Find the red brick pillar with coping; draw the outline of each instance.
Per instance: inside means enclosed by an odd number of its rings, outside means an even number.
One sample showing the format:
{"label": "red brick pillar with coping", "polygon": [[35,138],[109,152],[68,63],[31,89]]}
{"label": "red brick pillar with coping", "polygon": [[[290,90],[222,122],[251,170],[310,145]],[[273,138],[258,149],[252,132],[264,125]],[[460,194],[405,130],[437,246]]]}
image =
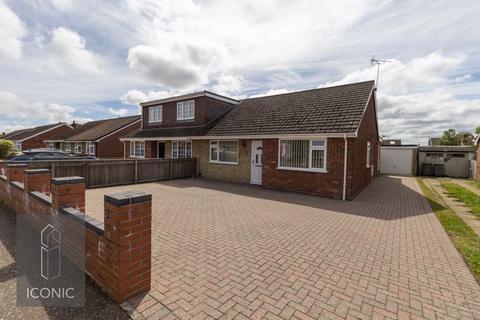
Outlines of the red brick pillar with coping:
{"label": "red brick pillar with coping", "polygon": [[24,184],[25,192],[29,192],[36,191],[46,194],[50,194],[51,184],[51,174],[49,169],[29,169],[24,171]]}
{"label": "red brick pillar with coping", "polygon": [[24,183],[24,171],[28,168],[28,164],[7,164],[6,169],[6,175],[9,182],[15,181],[19,182]]}
{"label": "red brick pillar with coping", "polygon": [[59,208],[63,208],[70,207],[76,209],[82,212],[85,212],[85,178],[76,176],[72,177],[53,178],[51,181],[52,209],[56,212]]}
{"label": "red brick pillar with coping", "polygon": [[134,296],[150,290],[151,284],[151,223],[152,195],[141,192],[125,192],[117,194],[105,195],[104,212],[105,229],[104,233],[105,241],[105,255],[104,267],[101,272],[104,279],[108,279],[105,283],[106,289],[117,302],[121,303]]}

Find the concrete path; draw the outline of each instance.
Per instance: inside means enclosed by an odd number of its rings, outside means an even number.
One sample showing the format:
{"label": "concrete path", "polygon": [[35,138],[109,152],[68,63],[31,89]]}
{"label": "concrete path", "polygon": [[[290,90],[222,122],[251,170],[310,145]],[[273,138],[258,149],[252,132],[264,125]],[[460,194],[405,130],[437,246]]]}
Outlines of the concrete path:
{"label": "concrete path", "polygon": [[480,189],[468,182],[468,180],[462,179],[450,179],[451,181],[456,183],[460,185],[470,191],[480,196]]}
{"label": "concrete path", "polygon": [[480,236],[480,219],[473,214],[468,207],[467,207],[461,202],[452,197],[451,198],[442,186],[439,179],[429,178],[423,179],[430,187],[434,188],[436,192],[440,195],[447,206],[454,210],[456,214],[464,220],[464,222],[472,228],[475,233]]}
{"label": "concrete path", "polygon": [[130,300],[129,305],[137,318],[158,319],[405,319],[480,319],[480,287],[472,275],[428,204],[414,178],[381,176],[353,201],[341,201],[292,193],[267,190],[254,186],[223,183],[201,179],[191,179],[91,190],[87,190],[87,213],[103,218],[103,195],[123,190],[142,190],[153,194],[153,208],[152,289],[148,294]]}

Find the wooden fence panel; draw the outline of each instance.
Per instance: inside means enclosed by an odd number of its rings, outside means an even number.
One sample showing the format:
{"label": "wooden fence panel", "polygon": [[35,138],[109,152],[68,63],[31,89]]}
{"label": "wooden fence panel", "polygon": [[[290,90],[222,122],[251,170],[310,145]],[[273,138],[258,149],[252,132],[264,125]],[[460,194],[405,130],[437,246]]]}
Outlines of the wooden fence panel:
{"label": "wooden fence panel", "polygon": [[50,169],[52,173],[52,177],[78,176],[85,177],[87,188],[104,187],[118,185],[123,185],[147,182],[193,177],[195,160],[191,159],[140,159],[136,160],[132,159],[92,160],[74,161],[70,160],[56,161],[29,162],[30,168],[45,168]]}

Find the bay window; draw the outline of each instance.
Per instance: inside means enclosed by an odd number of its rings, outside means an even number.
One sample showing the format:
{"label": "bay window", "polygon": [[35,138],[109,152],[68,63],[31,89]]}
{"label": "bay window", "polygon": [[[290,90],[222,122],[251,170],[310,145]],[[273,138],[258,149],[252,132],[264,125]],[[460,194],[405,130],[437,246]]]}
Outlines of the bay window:
{"label": "bay window", "polygon": [[143,141],[131,141],[130,144],[130,156],[133,157],[144,157],[145,155],[145,142]]}
{"label": "bay window", "polygon": [[192,142],[190,141],[173,141],[172,144],[172,157],[175,158],[191,158],[192,156]]}
{"label": "bay window", "polygon": [[212,140],[210,143],[210,162],[215,163],[238,164],[238,141]]}
{"label": "bay window", "polygon": [[194,119],[195,107],[194,99],[189,101],[177,102],[177,120],[189,120]]}
{"label": "bay window", "polygon": [[326,139],[314,139],[310,140],[279,140],[279,169],[286,169],[306,171],[326,172]]}

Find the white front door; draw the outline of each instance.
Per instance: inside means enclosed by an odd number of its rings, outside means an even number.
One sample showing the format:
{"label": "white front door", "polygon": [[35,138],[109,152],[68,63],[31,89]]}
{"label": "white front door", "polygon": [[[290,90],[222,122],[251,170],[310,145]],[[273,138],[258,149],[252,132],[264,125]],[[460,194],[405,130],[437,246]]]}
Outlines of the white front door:
{"label": "white front door", "polygon": [[251,160],[251,184],[255,184],[260,185],[262,184],[262,161],[263,145],[262,141],[252,141]]}

